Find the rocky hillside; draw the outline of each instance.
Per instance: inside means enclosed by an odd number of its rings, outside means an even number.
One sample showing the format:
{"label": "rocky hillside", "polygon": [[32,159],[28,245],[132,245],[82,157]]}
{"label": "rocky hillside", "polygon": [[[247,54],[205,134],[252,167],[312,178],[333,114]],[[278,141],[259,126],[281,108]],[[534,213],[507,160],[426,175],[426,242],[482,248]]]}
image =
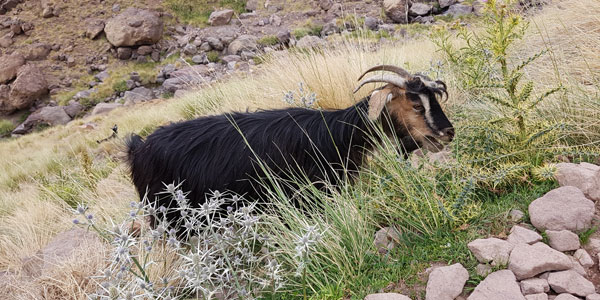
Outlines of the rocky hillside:
{"label": "rocky hillside", "polygon": [[[454,0],[415,1],[397,0],[375,1],[312,1],[288,3],[284,1],[216,1],[196,0],[186,4],[178,0],[110,1],[73,0],[55,1],[2,0],[0,7],[0,137],[17,136],[48,126],[67,123],[81,115],[101,113],[122,105],[130,105],[160,97],[169,98],[186,90],[224,78],[233,73],[250,71],[257,68],[256,64],[269,55],[292,47],[301,48],[320,47],[342,36],[351,38],[360,35],[379,41],[403,39],[431,24],[477,12],[480,8],[479,1],[458,3]],[[410,26],[405,23],[422,23]]]}

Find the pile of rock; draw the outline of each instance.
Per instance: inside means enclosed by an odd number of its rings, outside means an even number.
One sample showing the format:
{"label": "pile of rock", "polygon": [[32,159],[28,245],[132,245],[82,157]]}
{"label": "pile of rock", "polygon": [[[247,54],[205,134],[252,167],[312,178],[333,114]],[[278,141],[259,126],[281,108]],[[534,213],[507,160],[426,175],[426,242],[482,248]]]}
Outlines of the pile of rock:
{"label": "pile of rock", "polygon": [[[480,264],[476,267],[476,272],[485,279],[479,283],[468,297],[467,300],[504,300],[508,299],[537,300],[564,300],[575,299],[600,300],[600,295],[590,276],[599,273],[600,249],[600,239],[591,239],[583,249],[578,234],[590,229],[595,215],[595,201],[600,200],[600,166],[586,163],[577,164],[562,163],[557,166],[557,178],[561,187],[547,193],[530,204],[528,209],[532,225],[524,224],[514,225],[506,239],[493,238],[479,239],[469,242],[468,247]],[[426,299],[456,299],[462,293],[469,274],[459,263],[451,266],[436,268],[430,273],[426,291]],[[378,232],[376,242],[383,253],[393,245],[396,235],[389,235],[390,229]],[[410,299],[405,296],[394,294],[373,294],[365,298],[370,300],[385,299]],[[547,244],[543,242],[544,239],[540,233],[544,233],[547,239]],[[508,268],[492,272],[493,269]]]}

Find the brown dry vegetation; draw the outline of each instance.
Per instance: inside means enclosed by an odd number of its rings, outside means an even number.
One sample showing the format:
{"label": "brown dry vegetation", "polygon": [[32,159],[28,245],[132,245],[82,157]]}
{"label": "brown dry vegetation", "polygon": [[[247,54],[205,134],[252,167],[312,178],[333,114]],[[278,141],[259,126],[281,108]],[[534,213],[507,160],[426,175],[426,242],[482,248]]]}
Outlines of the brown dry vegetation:
{"label": "brown dry vegetation", "polygon": [[[297,83],[302,82],[318,95],[318,105],[327,108],[346,107],[367,94],[366,88],[356,95],[352,94],[357,75],[373,64],[386,63],[400,65],[414,71],[427,69],[431,60],[436,58],[435,46],[427,40],[416,40],[406,44],[384,46],[379,51],[371,52],[350,44],[323,53],[291,54],[267,60],[260,72],[211,86],[180,99],[160,100],[130,108],[118,109],[106,115],[93,116],[15,139],[0,142],[0,247],[0,269],[18,273],[24,257],[30,256],[43,247],[58,233],[71,227],[72,214],[68,202],[73,201],[89,203],[101,226],[122,221],[130,201],[136,201],[137,197],[124,166],[120,161],[122,146],[119,139],[98,146],[95,141],[109,135],[113,124],[118,124],[121,133],[133,132],[146,134],[162,124],[198,116],[225,111],[282,107],[286,105],[282,100],[283,92],[297,89]],[[600,8],[596,0],[569,0],[546,8],[534,18],[527,37],[518,51],[525,57],[544,47],[551,48],[551,55],[537,61],[529,67],[527,76],[538,84],[552,86],[561,81],[569,90],[568,97],[545,103],[541,117],[570,118],[581,124],[577,130],[589,137],[590,141],[599,139],[600,111],[591,111],[586,93],[597,92],[600,66]],[[87,277],[103,267],[107,246],[100,244],[88,248],[61,267],[53,277],[40,279],[27,284],[44,286],[53,291],[48,299],[82,299],[84,294],[93,290]],[[466,100],[460,90],[454,88],[452,77],[446,79],[450,87],[449,111],[457,108]],[[26,283],[16,283],[8,296],[19,290],[23,300],[28,297]],[[85,122],[96,122],[99,129],[89,131],[78,127]],[[7,299],[5,294],[0,291],[0,298]]]}

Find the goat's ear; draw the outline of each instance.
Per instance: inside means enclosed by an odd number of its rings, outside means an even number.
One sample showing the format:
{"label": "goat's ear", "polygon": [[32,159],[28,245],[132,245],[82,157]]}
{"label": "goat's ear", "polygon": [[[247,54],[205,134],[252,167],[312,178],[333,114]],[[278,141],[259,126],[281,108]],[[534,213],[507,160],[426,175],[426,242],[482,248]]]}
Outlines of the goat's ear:
{"label": "goat's ear", "polygon": [[386,89],[383,90],[375,91],[371,96],[369,100],[368,115],[369,119],[373,121],[378,119],[385,106],[388,102],[392,100],[393,96],[392,92]]}

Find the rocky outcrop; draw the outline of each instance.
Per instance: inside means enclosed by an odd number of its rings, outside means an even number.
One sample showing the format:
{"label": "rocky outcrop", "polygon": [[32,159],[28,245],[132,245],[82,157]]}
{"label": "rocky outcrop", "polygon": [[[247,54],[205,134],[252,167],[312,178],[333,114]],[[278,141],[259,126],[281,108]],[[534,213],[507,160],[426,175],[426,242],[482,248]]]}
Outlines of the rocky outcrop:
{"label": "rocky outcrop", "polygon": [[130,7],[117,16],[112,18],[107,21],[104,30],[108,40],[114,47],[129,47],[133,46],[154,44],[161,39],[163,31],[163,22],[157,13],[147,10]]}
{"label": "rocky outcrop", "polygon": [[408,0],[383,0],[383,6],[386,16],[394,22],[399,23],[408,23]]}
{"label": "rocky outcrop", "polygon": [[37,100],[48,93],[48,85],[40,69],[33,65],[28,64],[20,67],[15,80],[11,85],[8,97],[4,99],[0,98],[0,112],[5,113],[11,113],[17,110],[28,108]]}
{"label": "rocky outcrop", "polygon": [[25,59],[21,54],[17,53],[12,53],[14,54],[0,56],[0,84],[6,83],[12,80],[17,76],[17,72],[20,67],[25,64]]}

